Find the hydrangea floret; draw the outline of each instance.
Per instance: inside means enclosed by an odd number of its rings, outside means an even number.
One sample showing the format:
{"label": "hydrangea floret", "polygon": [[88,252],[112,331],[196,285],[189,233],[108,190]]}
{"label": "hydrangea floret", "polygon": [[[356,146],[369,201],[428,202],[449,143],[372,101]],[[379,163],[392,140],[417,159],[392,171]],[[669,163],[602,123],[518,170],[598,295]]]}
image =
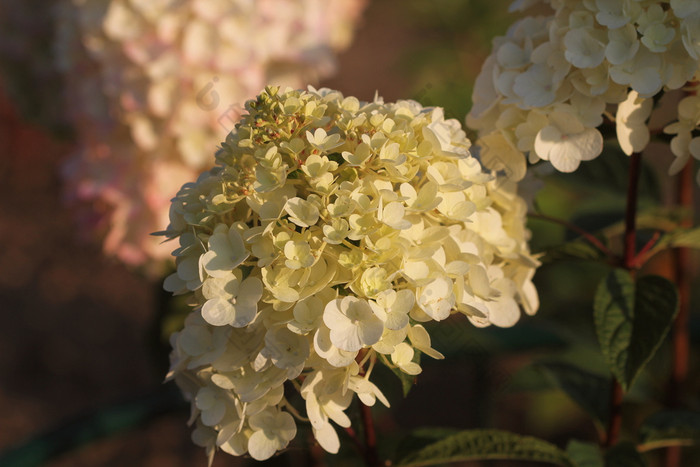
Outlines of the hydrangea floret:
{"label": "hydrangea floret", "polygon": [[424,324],[464,314],[475,326],[513,326],[523,310],[530,315],[538,309],[538,297],[531,280],[538,262],[528,251],[524,200],[515,192],[515,184],[483,170],[479,161],[469,153],[470,143],[457,121],[445,119],[441,108],[424,108],[412,100],[386,104],[379,97],[367,103],[328,89],[300,91],[270,87],[246,105],[246,112],[216,154],[216,167],[182,188],[172,202],[167,237],[180,240],[175,251],[177,270],[164,281],[167,291],[188,295],[195,306],[180,332],[173,334],[170,377],[176,381],[192,404],[193,439],[212,456],[216,450],[263,460],[284,449],[295,435],[297,420],[308,420],[317,442],[328,452],[337,453],[340,443],[335,426],[350,427],[346,410],[356,394],[363,404],[390,403],[370,378],[376,362],[412,376],[421,373],[419,354],[441,359]]}
{"label": "hydrangea floret", "polygon": [[131,265],[152,267],[159,273],[170,252],[149,234],[167,224],[170,197],[185,183],[212,166],[211,153],[239,119],[244,103],[269,83],[297,87],[312,83],[335,72],[335,53],[347,47],[366,0],[299,1],[275,0],[62,0],[56,5],[58,34],[55,47],[58,65],[66,77],[66,105],[77,134],[78,150],[64,167],[68,198],[84,210],[85,230],[102,234],[105,253]]}
{"label": "hydrangea floret", "polygon": [[[699,86],[697,80],[688,87],[688,95],[681,99],[677,107],[677,112],[678,120],[665,127],[663,132],[673,135],[670,146],[672,152],[676,158],[671,165],[669,169],[669,174],[674,175],[680,172],[689,162],[693,158],[700,161],[700,97],[698,96]],[[696,175],[697,184],[700,185],[700,169]]]}
{"label": "hydrangea floret", "polygon": [[[560,172],[574,172],[581,163],[598,157],[603,149],[603,137],[599,128],[606,119],[613,123],[621,149],[628,155],[642,151],[650,140],[648,121],[656,100],[664,92],[683,89],[699,77],[700,49],[700,2],[645,0],[557,0],[521,1],[512,3],[511,10],[523,10],[537,5],[539,15],[523,17],[512,25],[505,36],[496,38],[492,52],[477,79],[473,95],[474,106],[467,118],[467,124],[481,133],[477,142],[486,167],[507,166],[515,179],[525,176],[526,158],[532,163],[546,159]],[[672,173],[679,171],[690,156],[700,158],[696,142],[691,147],[692,131],[698,128],[697,101],[687,98],[679,109],[679,121],[665,128],[664,132],[676,135],[672,150],[677,159],[671,168]],[[667,118],[656,131],[670,122]]]}

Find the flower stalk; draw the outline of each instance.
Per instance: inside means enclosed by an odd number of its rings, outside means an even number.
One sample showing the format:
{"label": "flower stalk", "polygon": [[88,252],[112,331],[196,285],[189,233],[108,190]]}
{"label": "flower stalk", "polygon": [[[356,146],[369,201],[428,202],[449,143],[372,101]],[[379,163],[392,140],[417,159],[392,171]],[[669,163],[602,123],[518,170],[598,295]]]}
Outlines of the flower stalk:
{"label": "flower stalk", "polygon": [[627,201],[625,215],[625,221],[624,244],[622,264],[624,268],[633,273],[636,267],[636,218],[637,210],[638,188],[641,164],[641,153],[633,153],[630,158],[629,178],[627,196]]}
{"label": "flower stalk", "polygon": [[[363,455],[367,466],[372,467],[381,465],[378,454],[377,447],[376,432],[370,406],[367,405],[360,401],[360,414],[364,435],[364,449],[355,434],[354,443],[359,447],[358,451]],[[363,377],[369,377],[373,368],[376,356],[373,351],[369,351],[364,349],[357,355],[357,360],[360,366],[359,374]],[[369,359],[369,368],[365,369],[365,365]]]}
{"label": "flower stalk", "polygon": [[[667,392],[667,402],[670,407],[677,407],[680,402],[683,386],[687,378],[689,355],[689,330],[688,325],[690,308],[692,260],[690,248],[679,248],[674,250],[672,254],[674,270],[673,269],[674,281],[678,287],[679,299],[679,309],[672,332],[672,370]],[[688,213],[681,223],[681,227],[688,228],[692,226],[693,186],[693,165],[691,160],[684,168],[679,175],[676,194],[677,204],[688,209]],[[665,466],[670,467],[676,467],[681,465],[681,446],[670,446],[666,451],[666,457]]]}
{"label": "flower stalk", "polygon": [[608,448],[614,446],[618,442],[622,424],[622,414],[623,390],[621,385],[614,377],[611,382],[610,399],[610,408],[608,425],[604,442],[604,447]]}
{"label": "flower stalk", "polygon": [[361,456],[365,457],[365,450],[362,444],[359,439],[358,435],[352,427],[345,427],[345,431],[351,440],[354,448]]}
{"label": "flower stalk", "polygon": [[360,403],[361,411],[361,417],[364,429],[365,441],[365,460],[368,466],[373,467],[377,467],[381,465],[377,450],[376,433],[373,419],[371,411],[371,408],[363,403]]}
{"label": "flower stalk", "polygon": [[599,239],[591,233],[568,221],[554,217],[539,213],[528,213],[528,217],[547,221],[558,224],[578,234],[585,239],[592,245],[595,247],[607,257],[612,259],[614,256],[611,250]]}
{"label": "flower stalk", "polygon": [[[630,158],[629,177],[625,218],[625,226],[622,265],[633,275],[637,266],[636,255],[636,220],[638,193],[641,163],[641,153],[635,151]],[[610,395],[609,417],[604,446],[609,447],[614,446],[618,441],[622,423],[622,407],[624,392],[619,382],[613,377]]]}

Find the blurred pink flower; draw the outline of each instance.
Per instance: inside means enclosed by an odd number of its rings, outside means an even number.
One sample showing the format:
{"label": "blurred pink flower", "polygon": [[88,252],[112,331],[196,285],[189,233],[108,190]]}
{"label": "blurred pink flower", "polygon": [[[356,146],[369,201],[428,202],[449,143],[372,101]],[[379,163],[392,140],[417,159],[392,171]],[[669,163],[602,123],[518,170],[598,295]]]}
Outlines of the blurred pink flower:
{"label": "blurred pink flower", "polygon": [[366,0],[189,0],[127,1],[65,0],[58,11],[60,25],[56,47],[58,65],[65,75],[67,105],[77,133],[79,148],[63,170],[69,200],[102,207],[99,224],[105,229],[104,251],[131,265],[143,265],[156,272],[171,250],[148,234],[166,227],[169,201],[183,183],[191,181],[211,163],[210,155],[238,121],[244,102],[270,83],[299,89],[335,71],[335,53],[347,47]]}

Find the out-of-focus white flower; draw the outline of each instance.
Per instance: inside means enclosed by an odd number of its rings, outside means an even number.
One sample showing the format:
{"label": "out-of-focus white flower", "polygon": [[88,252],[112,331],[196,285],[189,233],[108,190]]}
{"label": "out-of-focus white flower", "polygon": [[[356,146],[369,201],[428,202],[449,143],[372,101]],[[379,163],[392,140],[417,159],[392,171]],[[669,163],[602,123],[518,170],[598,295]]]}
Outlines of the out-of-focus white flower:
{"label": "out-of-focus white flower", "polygon": [[302,396],[314,436],[325,450],[337,453],[341,444],[333,424],[351,426],[345,411],[356,395],[363,404],[390,403],[370,378],[375,364],[386,364],[412,376],[421,373],[417,352],[442,359],[422,322],[441,321],[460,313],[479,325],[511,326],[520,318],[520,307],[534,314],[538,302],[532,279],[537,262],[528,251],[524,200],[517,195],[515,183],[483,171],[480,162],[469,154],[470,144],[456,120],[445,120],[442,110],[425,109],[412,100],[386,104],[380,98],[365,103],[328,89],[297,91],[269,87],[246,106],[247,112],[216,154],[217,167],[181,189],[173,201],[166,237],[180,240],[175,252],[177,269],[165,282],[167,290],[186,295],[196,307],[182,331],[173,336],[170,375],[195,404],[196,439],[211,453],[219,448],[230,454],[264,459],[285,448],[296,430],[289,403],[284,396],[285,381],[292,380]]}
{"label": "out-of-focus white flower", "polygon": [[261,412],[250,417],[249,422],[251,428],[253,432],[248,441],[248,451],[255,460],[264,460],[270,458],[278,451],[284,449],[296,434],[297,430],[295,422],[292,416],[288,413],[268,408]]}
{"label": "out-of-focus white flower", "polygon": [[681,29],[683,44],[690,55],[697,60],[700,59],[700,34],[698,31],[698,25],[700,25],[700,13],[696,13],[687,17],[682,24]]}
{"label": "out-of-focus white flower", "polygon": [[294,197],[287,201],[285,206],[285,210],[289,215],[289,220],[300,227],[308,227],[312,225],[315,225],[319,218],[319,208],[311,202],[298,197]]}
{"label": "out-of-focus white flower", "polygon": [[416,349],[436,359],[444,359],[444,356],[438,351],[431,347],[431,338],[427,331],[423,326],[419,324],[407,327],[407,335],[412,346]]}
{"label": "out-of-focus white flower", "polygon": [[348,390],[348,379],[353,369],[347,370],[331,370],[326,369],[312,372],[305,380],[300,391],[306,402],[306,408],[315,438],[326,451],[333,453],[337,453],[340,447],[340,442],[337,434],[330,422],[330,419],[340,426],[347,428],[351,426],[351,421],[344,411],[350,405],[354,393]]}
{"label": "out-of-focus white flower", "polygon": [[200,412],[200,418],[205,425],[210,426],[215,426],[223,419],[226,413],[227,399],[226,394],[218,388],[208,387],[203,387],[199,389],[195,398],[195,405]]}
{"label": "out-of-focus white flower", "polygon": [[279,327],[268,331],[265,337],[265,347],[261,353],[264,357],[271,359],[274,365],[280,368],[294,368],[304,364],[309,355],[309,350],[308,339],[293,332],[284,327]]}
{"label": "out-of-focus white flower", "polygon": [[227,275],[235,268],[243,262],[249,255],[245,248],[240,234],[234,226],[229,227],[224,224],[218,224],[213,233],[209,238],[208,251],[202,256],[201,260],[205,271],[212,277],[223,277]]}
{"label": "out-of-focus white flower", "polygon": [[408,290],[401,290],[397,291],[393,290],[387,290],[379,294],[374,301],[369,302],[374,312],[384,323],[385,328],[391,330],[399,330],[404,329],[409,322],[408,312],[413,308],[415,301],[415,295]]}
{"label": "out-of-focus white flower", "polygon": [[550,161],[555,168],[562,172],[572,172],[576,170],[581,162],[594,159],[603,151],[603,138],[598,130],[586,127],[573,115],[562,113],[553,113],[550,117],[550,124],[541,129],[535,138],[534,149],[537,155],[542,159]]}
{"label": "out-of-focus white flower", "polygon": [[[700,160],[700,137],[693,136],[693,132],[700,129],[700,96],[697,95],[698,87],[697,80],[690,89],[693,94],[686,97],[681,100],[678,105],[678,120],[668,125],[664,129],[665,133],[675,135],[671,141],[670,147],[672,152],[676,158],[669,168],[669,174],[674,175],[680,172],[690,159],[691,156],[697,160]],[[696,181],[700,186],[700,169],[696,176]]]}
{"label": "out-of-focus white flower", "polygon": [[311,253],[311,249],[308,243],[304,241],[297,241],[289,240],[284,247],[284,253],[286,258],[285,265],[291,269],[297,269],[309,267],[313,264],[315,258]]}
{"label": "out-of-focus white flower", "polygon": [[[616,123],[619,141],[626,154],[642,150],[648,142],[650,132],[644,128],[653,106],[651,98],[662,92],[680,89],[696,76],[700,54],[700,9],[697,2],[679,0],[668,3],[657,0],[594,0],[583,2],[568,0],[542,0],[538,2],[543,16],[525,17],[513,24],[505,36],[494,39],[494,48],[477,79],[473,94],[474,106],[467,118],[467,124],[480,132],[475,144],[481,149],[485,166],[497,172],[505,166],[519,168],[510,173],[512,179],[519,180],[525,175],[524,156],[532,163],[547,159],[558,171],[569,172],[576,170],[582,161],[594,159],[602,152],[602,137],[597,128],[603,123],[603,116],[617,113]],[[672,170],[680,166],[689,143],[685,124],[668,130],[677,134],[674,153],[679,157]],[[520,1],[513,3],[513,10],[524,10],[534,2]],[[519,157],[522,162],[518,165],[513,162]]]}
{"label": "out-of-focus white flower", "polygon": [[330,339],[335,346],[342,350],[353,352],[372,345],[378,341],[383,331],[383,323],[374,313],[368,302],[351,296],[346,297],[329,302],[324,309],[323,320],[330,330]]}
{"label": "out-of-focus white flower", "polygon": [[424,287],[420,288],[417,294],[417,303],[424,312],[434,320],[439,321],[446,319],[450,314],[455,304],[455,300],[452,288],[454,283],[446,277],[437,277]]}
{"label": "out-of-focus white flower", "polygon": [[606,48],[606,57],[610,64],[615,65],[621,65],[630,60],[634,57],[640,46],[637,36],[637,32],[635,28],[632,24],[627,24],[622,27],[608,30],[608,42]]}
{"label": "out-of-focus white flower", "polygon": [[569,30],[565,35],[563,41],[567,61],[577,68],[593,68],[601,64],[605,57],[605,50],[606,46],[604,42],[605,38],[600,34],[600,30],[597,31],[591,27],[580,27]]}
{"label": "out-of-focus white flower", "polygon": [[696,14],[700,14],[700,4],[692,0],[671,0],[670,3],[671,8],[676,16],[680,18],[686,18],[692,15]]}
{"label": "out-of-focus white flower", "polygon": [[649,129],[646,122],[650,115],[653,108],[653,100],[641,98],[636,91],[631,91],[625,101],[619,104],[616,116],[616,123],[617,137],[621,148],[625,154],[630,155],[635,152],[640,152],[649,144],[650,134]]}
{"label": "out-of-focus white flower", "polygon": [[250,323],[254,318],[257,312],[258,302],[262,296],[262,283],[258,277],[250,277],[245,279],[238,286],[238,281],[234,279],[228,284],[235,284],[230,287],[221,287],[221,292],[217,294],[211,293],[207,296],[208,300],[202,305],[202,317],[211,325],[218,326],[231,325],[235,327],[243,327]]}
{"label": "out-of-focus white flower", "polygon": [[[104,251],[132,265],[144,265],[157,272],[170,251],[149,234],[167,222],[169,198],[180,186],[211,165],[211,153],[239,119],[244,102],[270,83],[300,87],[334,72],[334,54],[347,46],[366,0],[299,1],[273,0],[192,1],[62,0],[57,7],[61,21],[56,46],[58,66],[65,72],[68,105],[77,134],[79,148],[64,170],[69,200],[99,206],[100,228],[105,234]],[[268,178],[260,177],[261,184],[276,185],[275,173],[267,170]],[[328,147],[339,135],[330,135],[322,147]]]}
{"label": "out-of-focus white flower", "polygon": [[400,343],[395,347],[393,352],[391,355],[392,362],[400,368],[405,374],[414,375],[420,374],[422,370],[418,364],[412,361],[415,352],[414,351],[413,347],[406,343]]}

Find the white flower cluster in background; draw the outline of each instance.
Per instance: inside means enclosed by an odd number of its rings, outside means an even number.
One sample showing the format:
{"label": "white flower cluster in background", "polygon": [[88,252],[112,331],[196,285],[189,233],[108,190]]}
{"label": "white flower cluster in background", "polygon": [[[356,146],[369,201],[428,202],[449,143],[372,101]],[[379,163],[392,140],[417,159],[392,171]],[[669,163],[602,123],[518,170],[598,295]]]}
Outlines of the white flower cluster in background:
{"label": "white flower cluster in background", "polygon": [[[421,372],[419,353],[443,358],[431,345],[431,338],[422,323],[445,320],[453,314],[464,314],[475,326],[514,326],[522,311],[533,315],[539,302],[531,279],[538,264],[528,250],[524,201],[515,193],[515,184],[484,172],[478,160],[469,154],[470,143],[456,120],[445,120],[441,108],[423,108],[413,100],[387,104],[378,98],[368,104],[328,89],[297,91],[270,88],[246,104],[247,112],[216,155],[217,167],[184,186],[173,201],[166,237],[179,239],[176,272],[165,279],[165,290],[190,296],[196,306],[182,330],[172,336],[171,375],[192,402],[193,437],[212,457],[217,448],[233,455],[248,453],[255,459],[266,459],[285,448],[296,432],[295,418],[308,418],[315,437],[326,451],[337,453],[340,441],[332,423],[347,428],[351,422],[345,412],[355,395],[365,404],[389,403],[370,378],[376,361],[413,376]],[[292,406],[295,391],[304,403]]]}
{"label": "white flower cluster in background", "polygon": [[[681,171],[688,163],[691,156],[696,160],[700,160],[700,98],[697,94],[700,87],[697,81],[688,87],[689,95],[680,100],[677,110],[678,121],[672,123],[664,128],[664,133],[675,135],[671,141],[671,150],[676,158],[669,168],[669,174],[674,175]],[[697,184],[700,185],[700,169],[696,175]]]}
{"label": "white flower cluster in background", "polygon": [[[493,52],[486,61],[476,83],[473,96],[474,106],[467,118],[467,124],[481,132],[476,144],[481,146],[484,164],[488,167],[500,164],[509,167],[516,179],[525,175],[525,152],[531,163],[546,159],[560,172],[573,172],[584,161],[595,159],[603,150],[603,136],[597,128],[604,122],[604,115],[615,122],[618,140],[627,155],[644,150],[650,138],[647,122],[653,107],[653,97],[665,90],[679,89],[697,77],[700,54],[700,2],[691,0],[660,1],[656,0],[563,0],[521,1],[514,2],[511,9],[523,9],[535,5],[550,12],[546,16],[526,16],[511,26],[506,36],[495,38]],[[677,170],[690,155],[700,153],[690,142],[688,129],[697,125],[697,117],[691,125],[687,118],[669,130],[680,133],[673,152],[679,159],[672,169]]]}
{"label": "white flower cluster in background", "polygon": [[232,128],[242,111],[243,103],[271,83],[302,87],[334,72],[334,54],[348,45],[365,1],[356,0],[64,0],[60,6],[59,35],[56,48],[60,67],[64,70],[68,84],[68,104],[81,150],[65,166],[69,197],[93,204],[91,214],[105,234],[104,251],[134,265],[168,258],[169,251],[148,235],[166,222],[170,195],[210,165],[209,155]]}

